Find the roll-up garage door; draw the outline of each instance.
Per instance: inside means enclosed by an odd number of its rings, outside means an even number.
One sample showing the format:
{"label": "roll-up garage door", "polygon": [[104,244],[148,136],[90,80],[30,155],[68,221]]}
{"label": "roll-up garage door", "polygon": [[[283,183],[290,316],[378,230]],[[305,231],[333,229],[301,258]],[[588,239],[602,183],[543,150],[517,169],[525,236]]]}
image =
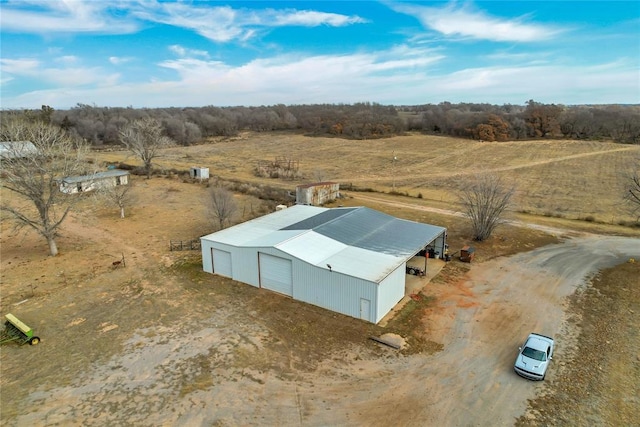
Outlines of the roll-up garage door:
{"label": "roll-up garage door", "polygon": [[229,252],[213,248],[212,247],[213,272],[220,275],[228,277],[232,277],[232,268],[231,253]]}
{"label": "roll-up garage door", "polygon": [[259,253],[260,283],[263,288],[267,289],[290,296],[293,294],[292,275],[292,264],[291,260],[263,253]]}

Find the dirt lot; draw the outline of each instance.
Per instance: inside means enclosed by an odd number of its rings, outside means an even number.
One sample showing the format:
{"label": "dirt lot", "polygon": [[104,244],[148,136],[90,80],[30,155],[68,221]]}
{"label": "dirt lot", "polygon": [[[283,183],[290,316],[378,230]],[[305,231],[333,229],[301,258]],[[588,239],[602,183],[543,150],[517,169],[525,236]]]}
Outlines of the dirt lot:
{"label": "dirt lot", "polygon": [[[638,318],[640,263],[627,263],[630,257],[640,260],[640,241],[637,231],[621,228],[629,238],[560,230],[570,225],[558,219],[543,229],[511,225],[500,228],[492,240],[478,244],[478,261],[471,265],[454,261],[446,265],[438,277],[425,286],[419,300],[412,300],[384,327],[369,324],[202,272],[199,253],[168,251],[169,240],[190,239],[211,231],[200,202],[206,188],[176,179],[135,179],[139,200],[122,221],[115,210],[93,208],[88,199],[83,213],[72,216],[65,224],[58,258],[47,257],[46,244],[34,235],[15,236],[3,221],[1,237],[1,314],[11,312],[34,328],[43,341],[37,346],[3,346],[1,352],[0,405],[2,425],[150,425],[408,425],[594,425],[620,425],[639,418],[637,399],[639,392]],[[340,201],[344,204],[366,205],[410,219],[446,225],[454,249],[468,242],[465,221],[444,211],[429,210],[425,200],[377,198],[369,193]],[[532,330],[556,336],[559,346],[546,383],[532,383],[513,374],[512,366],[519,343]],[[385,334],[405,344],[401,352],[378,344],[368,338]],[[243,212],[260,211],[258,200],[242,199]],[[588,284],[597,271],[621,265],[596,276],[593,286]],[[584,356],[592,370],[579,370]],[[111,267],[125,255],[126,267]]]}

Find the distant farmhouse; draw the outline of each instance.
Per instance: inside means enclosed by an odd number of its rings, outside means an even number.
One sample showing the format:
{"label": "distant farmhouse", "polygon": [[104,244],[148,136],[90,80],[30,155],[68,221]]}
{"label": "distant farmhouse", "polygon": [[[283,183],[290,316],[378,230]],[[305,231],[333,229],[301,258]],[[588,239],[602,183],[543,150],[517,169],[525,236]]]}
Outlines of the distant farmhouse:
{"label": "distant farmhouse", "polygon": [[445,248],[446,228],[401,219],[364,207],[330,208],[296,205],[208,235],[201,237],[203,271],[217,274],[257,287],[277,292],[307,303],[376,324],[404,297],[407,274],[407,262],[420,254],[428,248],[435,248],[442,254]]}
{"label": "distant farmhouse", "polygon": [[60,191],[69,194],[92,191],[101,188],[115,187],[121,185],[127,185],[129,182],[129,171],[115,169],[89,175],[65,177],[60,182]]}
{"label": "distant farmhouse", "polygon": [[329,182],[320,182],[311,184],[301,185],[296,187],[296,204],[316,206],[320,206],[326,203],[334,200],[340,197],[339,192],[339,183]]}
{"label": "distant farmhouse", "polygon": [[38,149],[36,147],[32,142],[28,141],[5,141],[0,143],[0,159],[24,158],[32,156],[38,153]]}

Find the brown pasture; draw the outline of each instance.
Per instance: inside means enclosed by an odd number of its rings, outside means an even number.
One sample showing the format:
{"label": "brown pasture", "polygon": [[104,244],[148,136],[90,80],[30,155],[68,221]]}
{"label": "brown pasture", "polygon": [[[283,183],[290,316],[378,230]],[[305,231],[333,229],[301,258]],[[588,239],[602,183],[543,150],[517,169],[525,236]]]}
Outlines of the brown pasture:
{"label": "brown pasture", "polygon": [[[318,179],[384,192],[395,192],[455,207],[456,189],[479,173],[489,172],[498,174],[518,188],[511,211],[550,217],[587,220],[591,222],[622,224],[633,221],[622,202],[625,174],[640,157],[640,146],[615,144],[611,142],[558,140],[503,142],[484,142],[461,139],[413,134],[386,139],[357,141],[332,138],[309,137],[292,133],[244,133],[237,137],[212,140],[197,146],[167,148],[156,162],[156,167],[162,169],[187,169],[191,166],[209,167],[213,176],[263,184],[265,179],[254,176],[253,169],[259,161],[284,157],[299,162],[300,178],[288,181],[272,179],[272,185],[292,189],[298,184],[312,182]],[[137,164],[137,160],[120,151],[96,153],[96,160]]]}

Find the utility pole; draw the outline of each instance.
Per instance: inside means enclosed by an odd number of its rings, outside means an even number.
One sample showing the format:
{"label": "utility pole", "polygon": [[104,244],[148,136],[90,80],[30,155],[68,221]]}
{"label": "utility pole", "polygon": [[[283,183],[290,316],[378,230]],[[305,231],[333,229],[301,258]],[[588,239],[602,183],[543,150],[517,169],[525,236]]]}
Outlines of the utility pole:
{"label": "utility pole", "polygon": [[397,158],[395,155],[395,151],[393,151],[392,154],[393,158],[392,159],[392,192],[395,193],[395,166],[397,159]]}

